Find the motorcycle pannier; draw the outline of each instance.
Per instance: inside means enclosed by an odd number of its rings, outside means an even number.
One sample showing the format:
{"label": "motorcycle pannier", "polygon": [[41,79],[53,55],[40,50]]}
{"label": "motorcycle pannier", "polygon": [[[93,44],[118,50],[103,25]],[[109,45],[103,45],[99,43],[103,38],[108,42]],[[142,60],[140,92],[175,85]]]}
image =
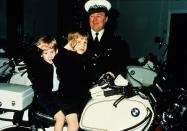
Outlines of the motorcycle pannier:
{"label": "motorcycle pannier", "polygon": [[19,110],[19,111],[24,109],[29,105],[30,105],[33,99],[34,93],[32,87],[30,86],[16,84],[4,83],[0,83],[0,108],[5,109],[15,110]]}

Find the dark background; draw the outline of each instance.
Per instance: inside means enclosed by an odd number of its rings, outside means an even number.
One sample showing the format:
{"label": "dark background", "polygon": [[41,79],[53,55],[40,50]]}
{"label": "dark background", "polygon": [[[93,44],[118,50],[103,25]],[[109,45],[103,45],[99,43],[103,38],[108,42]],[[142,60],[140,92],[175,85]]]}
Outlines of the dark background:
{"label": "dark background", "polygon": [[[169,70],[172,71],[179,80],[177,81],[185,81],[186,76],[186,54],[187,50],[186,47],[187,39],[186,41],[187,19],[187,0],[109,0],[112,4],[112,17],[110,17],[111,26],[128,42],[130,49],[131,56],[137,58],[148,55],[150,52],[156,55],[160,61],[168,63]],[[87,17],[83,7],[86,0],[16,0],[0,0],[0,47],[7,48],[11,56],[15,56],[19,51],[15,50],[18,44],[25,39],[26,39],[32,42],[42,35],[47,34],[51,34],[56,36],[60,39],[62,36],[66,36],[68,31],[72,28],[87,26]]]}

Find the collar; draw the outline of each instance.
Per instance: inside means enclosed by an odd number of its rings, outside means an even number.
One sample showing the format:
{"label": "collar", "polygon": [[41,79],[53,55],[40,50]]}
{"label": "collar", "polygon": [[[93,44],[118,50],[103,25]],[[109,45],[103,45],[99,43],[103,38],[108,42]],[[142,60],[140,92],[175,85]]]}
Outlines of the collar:
{"label": "collar", "polygon": [[[98,37],[99,42],[104,32],[104,29],[103,29],[98,32],[98,34],[99,32]],[[95,35],[96,33],[92,28],[91,30],[92,37],[93,39],[97,36]]]}

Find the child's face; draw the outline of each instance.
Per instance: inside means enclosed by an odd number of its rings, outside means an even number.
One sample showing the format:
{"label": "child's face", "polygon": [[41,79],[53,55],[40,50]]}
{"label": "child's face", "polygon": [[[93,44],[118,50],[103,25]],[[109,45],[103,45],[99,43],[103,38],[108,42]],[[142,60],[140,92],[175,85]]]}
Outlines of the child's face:
{"label": "child's face", "polygon": [[50,64],[53,64],[53,60],[56,54],[56,53],[55,49],[51,48],[50,48],[43,50],[41,57],[43,57],[44,60]]}
{"label": "child's face", "polygon": [[77,44],[75,45],[74,49],[77,53],[81,55],[85,53],[87,49],[88,38],[87,37],[79,36],[76,40]]}

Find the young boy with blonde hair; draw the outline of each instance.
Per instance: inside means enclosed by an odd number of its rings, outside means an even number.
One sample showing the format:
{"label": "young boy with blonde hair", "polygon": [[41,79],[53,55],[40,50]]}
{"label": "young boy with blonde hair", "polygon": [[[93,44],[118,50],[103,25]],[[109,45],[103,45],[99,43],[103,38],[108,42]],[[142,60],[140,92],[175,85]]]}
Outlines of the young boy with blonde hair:
{"label": "young boy with blonde hair", "polygon": [[36,44],[31,46],[24,50],[25,52],[24,58],[28,68],[28,76],[32,83],[32,86],[34,90],[35,94],[35,96],[33,104],[33,108],[38,108],[38,106],[44,110],[48,115],[53,116],[55,120],[54,131],[62,131],[63,129],[64,123],[67,122],[68,128],[68,130],[74,131],[78,131],[79,126],[78,121],[77,113],[74,110],[74,105],[68,100],[63,98],[61,94],[61,88],[59,85],[59,76],[57,76],[56,67],[55,62],[54,64],[54,59],[58,52],[57,43],[55,38],[46,35],[39,38]]}

